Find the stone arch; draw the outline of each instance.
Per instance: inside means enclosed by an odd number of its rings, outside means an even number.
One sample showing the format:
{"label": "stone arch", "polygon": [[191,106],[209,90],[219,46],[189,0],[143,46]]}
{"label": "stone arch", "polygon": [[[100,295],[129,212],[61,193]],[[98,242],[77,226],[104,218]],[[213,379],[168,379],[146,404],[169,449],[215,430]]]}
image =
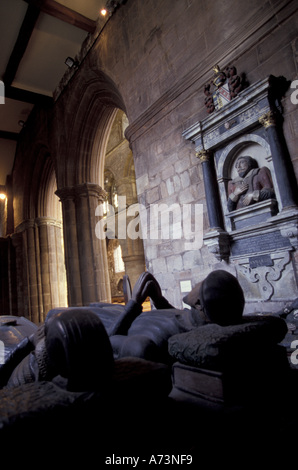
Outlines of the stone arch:
{"label": "stone arch", "polygon": [[26,181],[23,199],[23,221],[44,217],[51,218],[56,221],[62,223],[62,218],[61,205],[55,193],[57,189],[57,182],[56,173],[52,156],[49,149],[46,144],[39,143],[34,146],[32,153],[32,160],[33,162],[31,170],[24,178]]}
{"label": "stone arch", "polygon": [[67,306],[67,297],[66,278],[64,258],[61,204],[55,193],[57,186],[54,163],[47,145],[39,142],[32,149],[31,158],[33,169],[30,173],[25,175],[25,186],[23,206],[23,222],[17,226],[17,232],[13,238],[16,254],[16,267],[18,283],[22,288],[20,311],[35,323],[43,322],[50,308]]}
{"label": "stone arch", "polygon": [[[101,240],[96,237],[96,212],[98,205],[105,201],[104,180],[104,163],[105,151],[110,130],[116,113],[118,109],[126,110],[123,101],[115,85],[104,73],[89,69],[83,74],[78,73],[74,80],[70,96],[66,91],[57,106],[57,115],[64,119],[64,137],[60,136],[56,152],[59,185],[56,193],[62,202],[63,210],[63,220],[66,260],[66,265],[68,280],[68,299],[71,306],[87,305],[97,301],[110,301],[111,297],[105,240]],[[59,152],[63,149],[66,153],[59,158]],[[67,109],[67,115],[63,115],[63,108]]]}
{"label": "stone arch", "polygon": [[18,186],[17,197],[18,206],[17,215],[17,222],[21,223],[26,220],[34,218],[38,216],[38,198],[41,178],[45,168],[52,165],[51,156],[48,148],[45,143],[37,142],[32,149],[28,159],[31,163],[24,172],[22,180],[23,186]]}
{"label": "stone arch", "polygon": [[[58,179],[59,183],[58,187],[67,187],[88,182],[96,182],[103,185],[103,177],[105,148],[111,127],[116,113],[118,109],[125,111],[125,107],[122,99],[115,85],[110,78],[102,72],[92,70],[88,70],[80,80],[75,85],[72,91],[72,97],[67,103],[67,116],[64,116],[65,135],[65,139],[63,152],[67,152],[63,156],[65,159],[63,166],[58,163],[58,167],[59,175]],[[61,108],[64,109],[66,97],[61,103]],[[57,152],[57,159],[62,147],[58,147]],[[98,182],[98,175],[100,175],[100,181]],[[63,144],[63,138],[60,143]]]}
{"label": "stone arch", "polygon": [[[109,229],[109,234],[108,238],[117,238],[112,241],[110,239],[107,247],[108,251],[112,297],[119,296],[118,292],[119,276],[124,275],[124,272],[120,273],[116,273],[113,256],[116,248],[120,247],[125,274],[129,276],[132,287],[145,269],[145,262],[143,242],[142,238],[131,239],[127,230],[131,222],[133,223],[137,215],[131,215],[129,209],[131,206],[136,207],[138,202],[133,154],[125,135],[125,130],[128,124],[128,120],[126,115],[123,111],[118,110],[115,116],[107,145],[105,159],[105,174],[113,175],[113,180],[110,178],[119,202],[119,206],[115,207],[115,233],[113,233],[113,223]],[[111,193],[108,182],[105,181],[104,189]],[[126,223],[125,231],[127,236],[123,238],[123,227]],[[119,225],[121,225],[121,234],[117,240],[119,233]]]}
{"label": "stone arch", "polygon": [[62,218],[61,205],[55,193],[57,189],[57,182],[52,159],[48,158],[45,162],[41,176],[37,200],[37,217],[50,217],[58,221],[62,222]]}
{"label": "stone arch", "polygon": [[105,120],[102,120],[96,132],[91,152],[91,163],[90,170],[92,173],[91,177],[98,181],[98,184],[102,187],[104,187],[105,158],[107,145],[108,141],[115,117],[118,111],[118,108],[111,108],[108,110],[106,110]]}

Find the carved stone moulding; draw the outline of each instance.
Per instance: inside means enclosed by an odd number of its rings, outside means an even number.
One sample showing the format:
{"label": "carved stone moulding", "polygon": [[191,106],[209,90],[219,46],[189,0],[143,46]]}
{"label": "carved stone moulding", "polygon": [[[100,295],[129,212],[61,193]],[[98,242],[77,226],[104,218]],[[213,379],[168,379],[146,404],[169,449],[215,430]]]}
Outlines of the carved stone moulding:
{"label": "carved stone moulding", "polygon": [[245,207],[241,209],[236,210],[226,214],[226,216],[231,220],[231,226],[232,230],[241,229],[248,226],[255,225],[265,220],[269,220],[272,216],[276,215],[278,210],[277,205],[277,201],[274,199],[270,199],[261,202],[252,206]]}
{"label": "carved stone moulding", "polygon": [[268,113],[272,112],[277,116],[280,112],[277,106],[277,98],[274,100],[275,91],[278,87],[278,82],[280,79],[280,88],[284,88],[284,78],[279,79],[272,76],[266,78],[257,82],[241,92],[238,96],[214,113],[202,121],[197,122],[183,132],[184,138],[192,141],[195,145],[196,152],[203,150],[213,149],[222,145],[226,141],[248,129],[253,125],[260,124],[259,119],[263,118]]}
{"label": "carved stone moulding", "polygon": [[254,305],[253,311],[259,307],[259,302],[267,302],[271,301],[278,302],[293,300],[298,296],[298,287],[296,281],[295,253],[298,245],[298,218],[297,211],[293,210],[287,214],[283,213],[272,217],[262,224],[244,229],[230,232],[230,239],[231,255],[229,261],[235,265],[239,280],[244,290],[248,307]]}
{"label": "carved stone moulding", "polygon": [[292,164],[283,132],[283,121],[281,99],[290,83],[283,77],[270,76],[242,90],[231,101],[227,100],[221,108],[216,108],[203,120],[197,122],[183,132],[184,138],[193,142],[196,154],[201,165],[204,181],[206,202],[210,229],[204,235],[203,239],[210,252],[218,259],[234,266],[244,291],[250,313],[269,310],[272,302],[276,304],[298,297],[297,277],[298,261],[297,251],[298,245],[298,212],[297,183],[293,175]]}
{"label": "carved stone moulding", "polygon": [[293,207],[288,209],[288,210],[278,214],[270,219],[270,224],[279,227],[280,232],[282,236],[288,240],[292,247],[296,250],[298,249],[298,208]]}
{"label": "carved stone moulding", "polygon": [[208,248],[210,253],[212,253],[219,261],[223,260],[228,261],[230,256],[230,237],[228,233],[222,229],[218,228],[219,229],[214,229],[207,232],[204,237],[204,243]]}
{"label": "carved stone moulding", "polygon": [[[287,244],[291,246],[298,246],[294,229],[287,229],[296,225],[297,198],[295,198],[295,190],[290,182],[290,158],[281,128],[282,120],[282,108],[280,104],[280,100],[287,88],[289,82],[283,77],[275,77],[271,75],[243,90],[233,99],[201,121],[197,122],[183,132],[184,138],[194,143],[196,155],[202,165],[205,188],[210,230],[204,237],[204,241],[211,252],[215,254],[217,258],[227,260],[229,256],[233,257],[234,231],[238,231],[237,238],[247,239],[247,228],[252,227],[252,233],[259,234],[261,230],[270,231],[274,222],[278,228],[279,238],[287,239]],[[227,207],[228,197],[228,184],[234,177],[232,173],[237,157],[245,152],[254,152],[258,156],[253,155],[260,167],[270,170],[273,182],[273,195],[267,200],[262,200],[240,209],[232,209]],[[282,236],[280,232],[281,226],[283,230]],[[287,236],[291,231],[291,237]]]}
{"label": "carved stone moulding", "polygon": [[263,302],[284,300],[285,297],[288,300],[294,300],[298,295],[298,290],[292,274],[292,261],[291,252],[287,250],[264,255],[261,255],[243,258],[238,260],[236,267],[239,280],[245,292],[247,302]]}
{"label": "carved stone moulding", "polygon": [[74,200],[83,197],[95,197],[101,202],[105,201],[107,197],[107,192],[96,183],[82,183],[84,184],[79,184],[75,186],[67,187],[58,189],[55,194],[59,197],[61,201],[68,200],[66,199]]}

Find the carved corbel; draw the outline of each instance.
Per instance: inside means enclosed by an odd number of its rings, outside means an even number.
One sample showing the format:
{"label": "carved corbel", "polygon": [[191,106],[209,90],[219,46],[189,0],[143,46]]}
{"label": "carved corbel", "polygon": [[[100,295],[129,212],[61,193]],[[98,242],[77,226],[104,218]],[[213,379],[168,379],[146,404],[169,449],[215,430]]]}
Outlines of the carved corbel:
{"label": "carved corbel", "polygon": [[281,257],[274,260],[274,266],[261,266],[256,268],[252,268],[248,265],[239,265],[239,270],[246,278],[246,279],[252,283],[258,283],[259,290],[262,298],[265,301],[269,301],[273,296],[275,291],[275,287],[274,283],[280,280],[287,264],[289,264],[291,257],[290,252],[285,252]]}
{"label": "carved corbel", "polygon": [[296,225],[292,225],[280,229],[280,232],[283,237],[288,238],[291,244],[294,248],[298,249],[298,226]]}

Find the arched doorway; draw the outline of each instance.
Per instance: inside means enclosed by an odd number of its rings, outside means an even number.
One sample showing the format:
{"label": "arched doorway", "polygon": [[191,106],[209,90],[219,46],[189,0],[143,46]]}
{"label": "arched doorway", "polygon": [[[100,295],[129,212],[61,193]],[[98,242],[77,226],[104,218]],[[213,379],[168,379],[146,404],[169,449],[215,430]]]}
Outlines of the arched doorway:
{"label": "arched doorway", "polygon": [[[137,203],[136,181],[133,156],[127,140],[125,137],[125,131],[128,125],[128,120],[126,114],[121,110],[117,110],[110,131],[105,154],[104,177],[104,188],[107,194],[106,217],[115,217],[115,225],[122,223],[129,224],[129,217],[123,217],[119,216],[119,211],[126,211],[129,206]],[[145,260],[142,239],[130,240],[126,228],[120,231],[127,236],[120,238],[116,235],[118,231],[107,233],[107,250],[109,274],[112,300],[114,302],[123,301],[123,278],[124,274],[128,275],[132,286],[132,288],[139,276],[145,269]],[[113,214],[108,213],[109,206],[110,210]],[[119,206],[119,200],[123,201]]]}
{"label": "arched doorway", "polygon": [[[99,220],[98,207],[102,207],[106,200],[105,183],[105,168],[107,150],[113,139],[113,125],[117,126],[119,115],[122,123],[122,139],[125,143],[127,152],[126,159],[122,164],[121,177],[115,174],[115,182],[118,196],[126,195],[128,201],[137,202],[135,182],[131,186],[131,168],[133,168],[133,157],[124,135],[126,117],[124,104],[121,96],[112,80],[103,73],[89,68],[84,75],[77,74],[72,85],[71,96],[66,89],[55,109],[56,134],[55,149],[56,157],[58,189],[56,193],[62,203],[63,221],[68,291],[68,302],[70,306],[88,305],[95,302],[112,302],[106,239],[97,237],[96,228]],[[133,284],[145,265],[142,240],[132,240],[128,239],[121,243],[122,255],[126,271],[129,275]],[[137,276],[135,268],[141,258],[140,267]],[[115,249],[119,252],[118,244]]]}

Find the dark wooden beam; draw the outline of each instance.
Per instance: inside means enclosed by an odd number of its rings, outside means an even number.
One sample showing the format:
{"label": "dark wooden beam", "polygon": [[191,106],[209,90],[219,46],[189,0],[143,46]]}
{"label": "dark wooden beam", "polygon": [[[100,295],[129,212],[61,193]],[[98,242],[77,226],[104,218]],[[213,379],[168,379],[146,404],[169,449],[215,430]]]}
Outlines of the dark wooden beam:
{"label": "dark wooden beam", "polygon": [[12,87],[11,86],[17,72],[18,68],[29,42],[37,20],[41,11],[52,16],[86,31],[93,32],[97,23],[76,12],[60,4],[53,0],[23,0],[29,5],[21,27],[13,50],[7,65],[6,70],[2,78],[5,85],[5,96],[8,98],[34,104],[45,105],[50,106],[53,102],[53,98],[43,95]]}
{"label": "dark wooden beam", "polygon": [[6,70],[3,77],[3,81],[7,89],[10,86],[14,79],[20,62],[25,52],[34,28],[40,12],[38,8],[33,5],[29,5],[21,27],[13,50],[7,65]]}
{"label": "dark wooden beam", "polygon": [[27,4],[34,6],[44,13],[45,13],[74,26],[90,33],[94,32],[96,24],[96,22],[65,6],[53,0],[24,0]]}
{"label": "dark wooden beam", "polygon": [[40,105],[45,106],[51,106],[53,103],[53,98],[49,96],[36,93],[17,88],[13,87],[6,87],[5,90],[5,97],[8,98],[28,103]]}
{"label": "dark wooden beam", "polygon": [[12,140],[17,141],[19,136],[19,134],[14,132],[2,131],[0,129],[0,139]]}

